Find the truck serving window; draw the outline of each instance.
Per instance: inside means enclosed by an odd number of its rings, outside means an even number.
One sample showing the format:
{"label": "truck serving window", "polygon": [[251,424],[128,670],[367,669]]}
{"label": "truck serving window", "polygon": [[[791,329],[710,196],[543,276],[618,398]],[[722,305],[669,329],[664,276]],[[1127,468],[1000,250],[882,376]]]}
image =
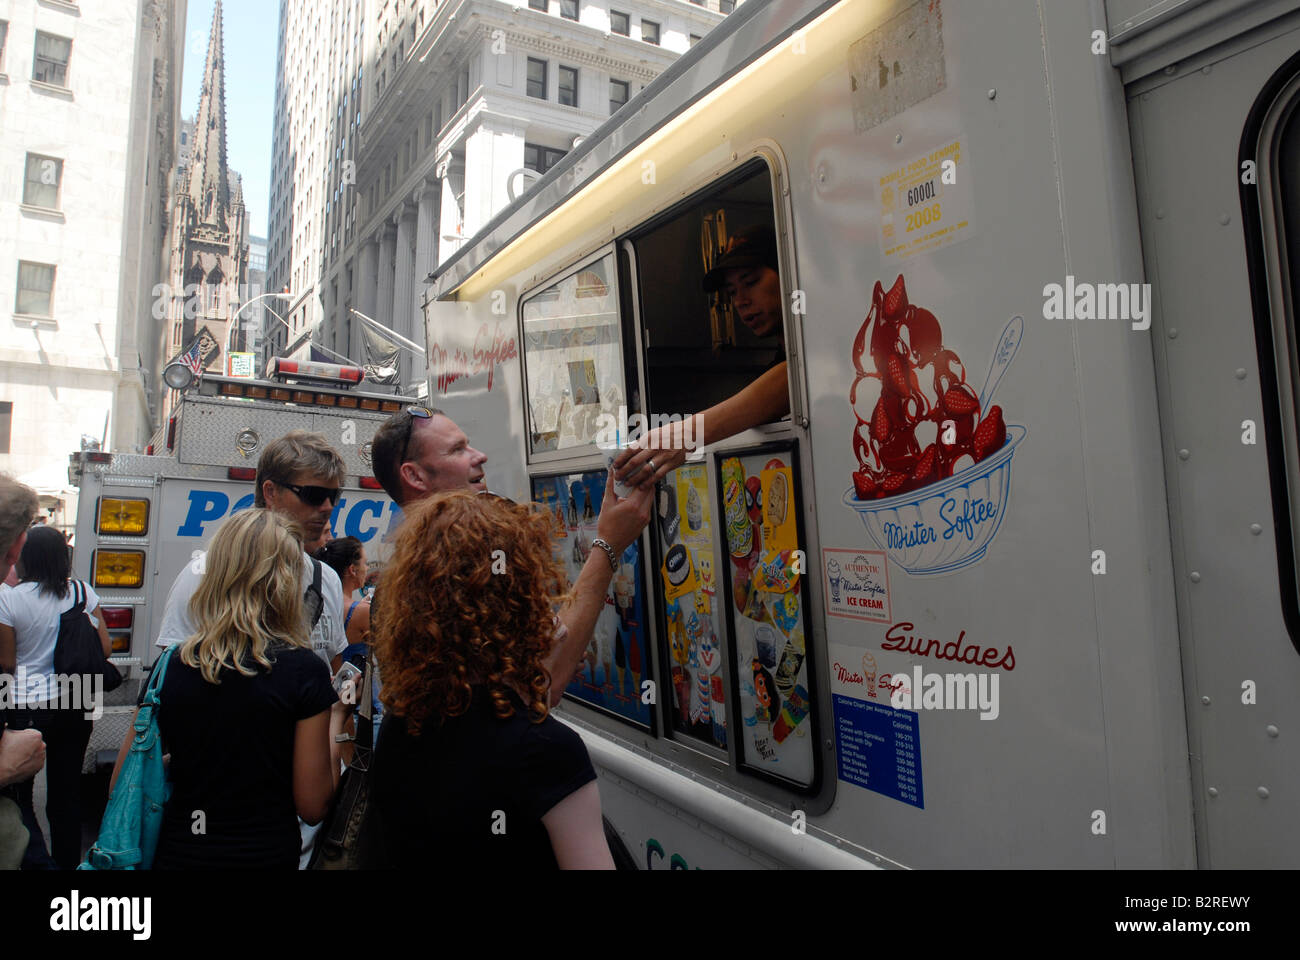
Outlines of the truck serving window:
{"label": "truck serving window", "polygon": [[618,305],[616,296],[614,254],[610,252],[524,299],[522,306],[523,345],[530,455],[542,454],[595,444],[601,428],[611,421],[600,416],[607,413],[617,423],[620,409],[626,402]]}
{"label": "truck serving window", "polygon": [[[802,791],[816,788],[818,761],[813,661],[808,658],[807,591],[796,557],[804,546],[798,517],[799,459],[788,425],[757,446],[751,437],[681,436],[687,448],[702,440],[708,454],[692,457],[661,481],[651,535],[655,550],[648,578],[658,635],[665,724],[673,737],[747,772]],[[786,322],[775,226],[773,177],[762,159],[747,164],[632,235],[646,387],[646,429],[665,428],[737,396],[786,359]],[[785,377],[775,406],[788,408],[789,378]]]}
{"label": "truck serving window", "polygon": [[709,267],[724,262],[723,253],[736,238],[774,224],[772,179],[764,161],[756,160],[687,206],[635,238],[642,324],[646,346],[647,401],[651,412],[663,414],[700,412],[739,392],[783,356],[781,329],[760,337],[751,331],[730,303],[725,290],[708,294],[703,287]]}

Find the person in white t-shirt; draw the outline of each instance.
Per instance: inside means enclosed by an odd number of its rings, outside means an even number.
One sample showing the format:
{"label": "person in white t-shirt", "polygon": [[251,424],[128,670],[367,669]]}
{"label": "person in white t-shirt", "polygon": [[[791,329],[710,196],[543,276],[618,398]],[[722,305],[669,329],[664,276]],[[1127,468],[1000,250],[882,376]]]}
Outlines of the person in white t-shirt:
{"label": "person in white t-shirt", "polygon": [[[255,483],[255,506],[265,507],[297,523],[304,543],[319,542],[329,531],[329,519],[338,500],[345,471],[344,460],[319,433],[295,430],[267,444],[259,460]],[[336,572],[303,552],[303,586],[309,618],[316,621],[310,632],[311,648],[334,672],[339,669],[347,642],[344,626],[342,585]],[[197,632],[189,602],[204,572],[205,554],[199,554],[179,573],[168,595],[157,642],[161,648],[181,643]],[[300,822],[303,844],[301,865],[305,867],[319,827]],[[318,575],[320,599],[311,595]]]}
{"label": "person in white t-shirt", "polygon": [[105,657],[111,653],[111,644],[97,594],[87,583],[74,590],[70,581],[70,553],[64,536],[55,528],[43,525],[31,528],[17,564],[20,580],[18,586],[0,589],[0,672],[14,676],[12,694],[16,708],[7,713],[7,725],[14,729],[38,728],[45,739],[47,754],[47,816],[50,826],[50,850],[54,863],[46,857],[44,839],[35,816],[32,779],[15,785],[13,793],[31,838],[23,867],[75,869],[81,858],[80,772],[93,724],[79,696],[55,677],[54,658],[62,614],[72,609],[83,586],[85,609],[96,628]]}
{"label": "person in white t-shirt", "polygon": [[[294,522],[302,529],[304,543],[317,542],[329,528],[329,519],[338,500],[345,467],[342,458],[320,434],[294,431],[268,444],[260,458],[256,477],[255,506],[266,507]],[[338,669],[347,641],[344,628],[342,587],[338,575],[327,566],[303,553],[303,588],[310,595],[319,568],[319,589],[323,603],[318,606],[313,596],[307,596],[307,606],[315,625],[311,631],[311,648],[333,671]],[[199,554],[180,571],[168,594],[157,643],[160,648],[182,643],[197,631],[188,603],[204,571],[205,554]]]}

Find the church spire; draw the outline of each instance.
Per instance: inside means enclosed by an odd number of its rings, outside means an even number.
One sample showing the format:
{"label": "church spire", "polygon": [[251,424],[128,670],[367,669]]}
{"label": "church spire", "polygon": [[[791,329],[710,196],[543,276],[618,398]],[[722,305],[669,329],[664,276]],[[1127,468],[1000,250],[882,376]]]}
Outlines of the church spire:
{"label": "church spire", "polygon": [[227,230],[231,196],[226,157],[224,66],[222,31],[222,1],[216,0],[194,135],[194,150],[190,165],[188,191],[199,223],[212,226],[222,231]]}

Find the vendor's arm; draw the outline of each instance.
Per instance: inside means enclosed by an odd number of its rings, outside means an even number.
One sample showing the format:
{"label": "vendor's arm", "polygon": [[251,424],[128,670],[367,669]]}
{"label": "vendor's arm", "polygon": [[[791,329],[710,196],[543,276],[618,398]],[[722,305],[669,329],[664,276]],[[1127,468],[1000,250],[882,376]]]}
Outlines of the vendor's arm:
{"label": "vendor's arm", "polygon": [[[790,413],[786,362],[781,362],[766,371],[739,392],[695,416],[692,447],[697,449],[705,443],[719,442],[758,425],[779,419]],[[681,421],[662,426],[648,432],[615,460],[614,467],[619,480],[646,489],[683,463],[689,453],[683,440]],[[651,460],[655,463],[653,471],[640,469]]]}

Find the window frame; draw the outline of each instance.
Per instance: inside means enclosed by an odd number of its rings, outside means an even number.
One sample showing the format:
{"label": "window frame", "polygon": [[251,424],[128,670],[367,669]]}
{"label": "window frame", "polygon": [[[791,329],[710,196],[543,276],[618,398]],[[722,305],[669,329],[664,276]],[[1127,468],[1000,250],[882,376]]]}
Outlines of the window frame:
{"label": "window frame", "polygon": [[[548,101],[548,73],[549,61],[529,56],[527,58],[525,78],[526,83],[525,92],[528,97]],[[540,83],[542,92],[540,96],[532,92],[534,81],[531,73],[533,65],[539,65],[541,69],[541,76]]]}
{"label": "window frame", "polygon": [[13,412],[14,405],[13,401],[0,401],[0,454],[8,454],[12,452],[12,434]]}
{"label": "window frame", "polygon": [[[657,22],[641,18],[641,41],[656,46],[661,46],[661,24]],[[654,40],[647,39],[646,32],[646,25],[648,24],[654,28]]]}
{"label": "window frame", "polygon": [[[611,9],[609,12],[610,20],[610,32],[613,34],[626,37],[630,37],[631,15],[628,13]],[[623,18],[624,30],[615,29],[614,20],[615,16]]]}
{"label": "window frame", "polygon": [[[558,68],[557,87],[557,101],[559,105],[579,108],[579,69],[560,64]],[[572,79],[572,86],[571,90],[572,102],[565,102],[565,80],[566,74],[571,75]]]}
{"label": "window frame", "polygon": [[4,19],[0,19],[0,75],[4,75],[4,55],[7,48],[7,37],[9,25],[9,21]]}
{"label": "window frame", "polygon": [[[611,117],[615,113],[631,99],[630,81],[621,80],[611,77],[609,81],[610,85],[610,113]],[[615,86],[622,86],[623,100],[616,105],[613,91]]]}
{"label": "window frame", "polygon": [[[547,290],[603,261],[607,257],[612,258],[614,274],[608,281],[614,293],[614,312],[618,316],[622,387],[625,406],[627,402],[628,368],[627,345],[623,337],[622,322],[624,304],[618,278],[618,246],[611,240],[594,251],[556,271],[549,272],[546,278],[522,291],[518,298],[516,324],[522,375],[521,396],[526,434],[536,425],[531,415],[528,372],[528,354],[524,312],[526,306]],[[570,473],[582,472],[581,464],[590,462],[601,451],[594,442],[546,451],[533,451],[531,440],[525,435],[525,471],[529,479],[563,472]]]}
{"label": "window frame", "polygon": [[[566,156],[568,151],[557,148],[547,147],[538,143],[525,142],[525,155],[524,168],[538,174],[539,177],[544,176],[552,167]],[[527,155],[529,150],[539,151],[539,156],[544,165],[544,169],[528,166]],[[543,163],[553,153],[557,155],[550,163]]]}
{"label": "window frame", "polygon": [[[14,312],[16,316],[30,317],[48,320],[54,320],[54,300],[57,281],[57,264],[46,263],[38,261],[28,261],[19,259],[16,273],[15,288]],[[19,309],[22,295],[24,290],[22,283],[22,270],[24,266],[35,267],[44,267],[49,269],[50,282],[47,294],[48,298],[47,313],[37,313]]]}
{"label": "window frame", "polygon": [[[61,197],[64,162],[63,158],[40,154],[28,151],[25,158],[22,202],[24,206],[45,211],[61,212]],[[57,179],[54,185],[54,202],[50,205],[33,202],[28,196],[28,188],[33,182],[29,176],[29,168],[32,160],[41,161],[53,161],[57,166]],[[42,188],[50,185],[41,183]]]}
{"label": "window frame", "polygon": [[547,13],[549,8],[549,0],[528,0],[528,5],[529,9],[535,10],[540,12]]}
{"label": "window frame", "polygon": [[[47,32],[36,29],[33,44],[32,81],[54,88],[66,90],[70,90],[70,69],[73,38]],[[37,77],[37,70],[42,61],[37,51],[42,37],[67,42],[67,58],[61,64],[63,72],[63,83],[57,83]],[[48,63],[56,63],[56,61],[44,60]]]}
{"label": "window frame", "polygon": [[[560,0],[559,9],[561,18],[574,22],[578,22],[580,18],[580,0]],[[572,14],[566,11],[572,9]]]}
{"label": "window frame", "polygon": [[1281,615],[1292,647],[1300,655],[1300,456],[1295,437],[1300,418],[1300,358],[1295,351],[1292,338],[1300,324],[1300,290],[1290,288],[1292,275],[1300,274],[1300,265],[1294,264],[1278,241],[1286,221],[1277,154],[1284,130],[1300,121],[1291,111],[1300,99],[1300,52],[1288,59],[1267,81],[1248,115],[1239,144],[1237,170],[1247,163],[1257,164],[1257,183],[1238,184],[1245,239],[1246,264],[1251,297],[1261,394],[1266,400],[1263,406],[1264,436],[1268,462]]}

